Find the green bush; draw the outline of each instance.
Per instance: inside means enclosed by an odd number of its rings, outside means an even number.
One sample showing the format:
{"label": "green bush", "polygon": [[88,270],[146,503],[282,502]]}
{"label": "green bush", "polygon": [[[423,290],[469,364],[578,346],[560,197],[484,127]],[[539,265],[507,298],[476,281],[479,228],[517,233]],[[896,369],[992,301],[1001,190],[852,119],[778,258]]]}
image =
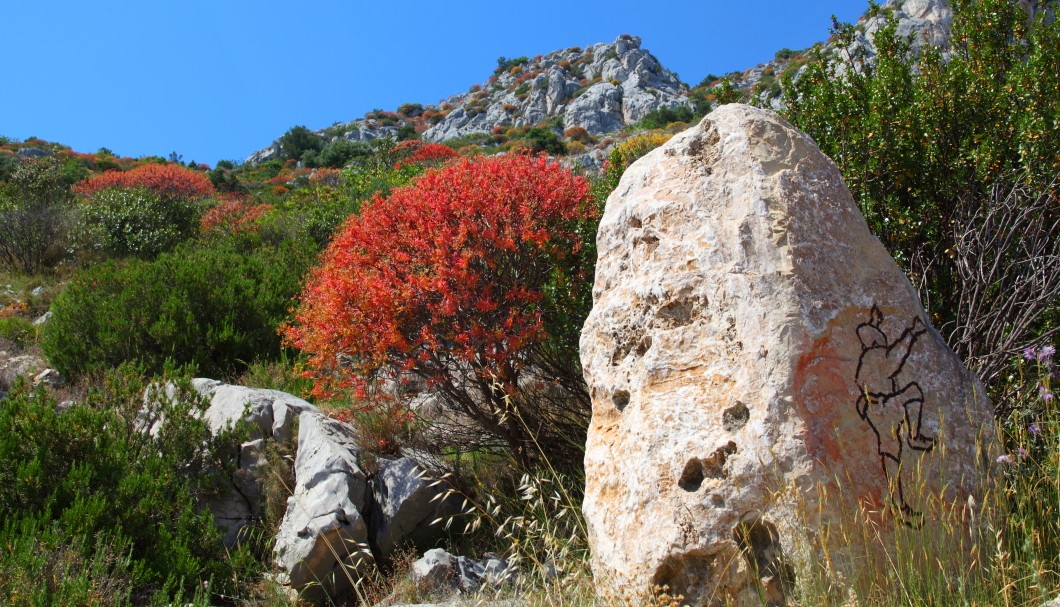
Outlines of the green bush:
{"label": "green bush", "polygon": [[[1058,186],[1060,182],[1060,103],[1060,23],[1041,16],[1030,24],[1021,6],[1006,0],[956,0],[950,52],[946,57],[936,48],[916,52],[911,40],[900,35],[893,15],[876,32],[874,55],[854,43],[860,34],[854,26],[836,25],[838,54],[820,49],[800,77],[785,82],[787,117],[835,161],[869,225],[918,287],[935,324],[953,348],[996,390],[1007,373],[1003,369],[1020,350],[1056,325],[1058,282],[1057,250]],[[1028,238],[1002,239],[1011,232]]]}
{"label": "green bush", "polygon": [[646,114],[637,124],[644,129],[661,129],[672,123],[677,122],[691,123],[694,119],[702,117],[702,115],[696,115],[691,107],[684,105],[680,105],[675,107],[661,107]]}
{"label": "green bush", "polygon": [[[0,409],[0,521],[0,596],[17,605],[114,605],[158,603],[195,596],[207,581],[211,591],[220,594],[232,591],[233,567],[206,503],[230,472],[220,462],[230,462],[243,432],[234,430],[214,437],[201,416],[205,404],[183,381],[174,398],[143,399],[147,381],[134,369],[125,366],[107,377],[101,390],[91,392],[84,402],[61,414],[43,391],[30,392],[24,385],[13,390]],[[141,431],[138,420],[145,414],[167,420],[154,436]]]}
{"label": "green bush", "polygon": [[0,266],[30,274],[56,263],[63,257],[73,199],[61,163],[51,158],[22,160],[14,170],[10,182],[0,189]]}
{"label": "green bush", "polygon": [[0,340],[5,340],[13,344],[20,349],[24,348],[28,345],[35,339],[36,333],[35,328],[32,323],[25,319],[20,317],[12,317],[8,318],[0,318]]}
{"label": "green bush", "polygon": [[301,125],[290,128],[279,140],[282,157],[286,159],[288,158],[301,159],[306,151],[313,151],[318,152],[324,147],[324,139],[304,126]]}
{"label": "green bush", "polygon": [[130,256],[152,258],[191,237],[197,229],[198,210],[194,204],[182,198],[166,199],[146,189],[111,188],[98,192],[85,204],[83,213],[90,239],[95,242],[96,246],[110,255],[119,257]]}
{"label": "green bush", "polygon": [[41,344],[50,361],[66,376],[74,377],[111,368],[127,361],[140,361],[150,373],[160,371],[167,360],[196,366],[198,373],[224,378],[240,372],[254,359],[270,359],[280,354],[280,343],[276,332],[301,284],[301,279],[316,249],[309,243],[283,242],[278,248],[262,247],[242,253],[231,240],[222,240],[203,248],[185,246],[152,262],[133,260],[123,263],[107,262],[80,272],[52,305],[53,317],[45,327]]}
{"label": "green bush", "polygon": [[343,139],[337,139],[323,148],[317,157],[318,166],[340,168],[344,167],[356,158],[366,157],[371,154],[372,149],[371,145],[365,142],[356,142]]}
{"label": "green bush", "polygon": [[567,151],[566,146],[557,134],[550,129],[541,127],[535,127],[528,130],[526,134],[523,138],[530,143],[532,152],[537,153],[544,152],[551,155],[558,156],[565,155]]}

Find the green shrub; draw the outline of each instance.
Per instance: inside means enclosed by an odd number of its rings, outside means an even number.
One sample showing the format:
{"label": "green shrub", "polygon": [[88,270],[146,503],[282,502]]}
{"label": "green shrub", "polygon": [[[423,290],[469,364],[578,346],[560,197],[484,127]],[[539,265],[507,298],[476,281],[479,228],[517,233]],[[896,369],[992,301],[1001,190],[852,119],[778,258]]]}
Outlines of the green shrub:
{"label": "green shrub", "polygon": [[190,201],[180,198],[166,199],[146,189],[111,188],[98,192],[85,204],[83,213],[90,239],[102,250],[110,255],[120,257],[129,256],[152,258],[191,237],[196,232],[198,215],[197,207]]}
{"label": "green shrub", "polygon": [[25,319],[20,317],[11,317],[9,318],[0,318],[0,340],[5,340],[10,342],[20,349],[24,348],[34,340],[36,335],[36,330],[32,323]]}
{"label": "green shrub", "polygon": [[167,360],[196,366],[199,373],[225,378],[241,371],[254,359],[271,359],[281,352],[276,328],[285,317],[292,297],[300,290],[302,276],[312,258],[314,247],[306,243],[285,242],[277,248],[261,247],[242,254],[231,240],[222,240],[204,248],[183,247],[152,262],[132,260],[125,263],[107,262],[80,272],[52,305],[53,316],[43,331],[42,347],[51,361],[65,376],[74,377],[111,368],[125,361],[139,361],[150,372],[160,371]]}
{"label": "green shrub", "polygon": [[59,261],[63,256],[73,198],[63,172],[63,165],[51,158],[23,160],[15,169],[9,183],[0,190],[0,267],[16,270],[29,274],[34,273]]}
{"label": "green shrub", "polygon": [[[801,76],[785,83],[787,117],[835,161],[870,227],[918,286],[929,313],[948,342],[994,389],[999,387],[1009,360],[1036,337],[1056,326],[1058,280],[1057,250],[1058,186],[1060,182],[1060,104],[1056,104],[1060,80],[1060,22],[1042,16],[1029,24],[1024,9],[1006,0],[962,0],[954,2],[952,51],[947,58],[937,49],[915,50],[911,40],[900,35],[893,15],[874,33],[876,52],[871,56],[854,42],[860,34],[854,26],[836,25],[837,48],[850,49],[840,54],[820,49]],[[1005,240],[999,236],[1013,233],[1029,237]],[[975,247],[980,255],[966,256]],[[1034,272],[1019,275],[1018,268]]]}
{"label": "green shrub", "polygon": [[318,166],[339,168],[344,167],[356,158],[363,157],[370,155],[372,151],[370,144],[363,142],[356,142],[343,139],[337,139],[323,148],[317,157]]}
{"label": "green shrub", "polygon": [[[146,380],[132,368],[124,367],[108,375],[101,390],[90,393],[85,402],[61,414],[44,392],[17,386],[0,409],[0,521],[0,595],[18,605],[90,605],[159,602],[192,595],[210,581],[210,591],[221,594],[232,589],[233,568],[206,503],[230,472],[220,462],[230,462],[243,432],[232,431],[213,437],[201,416],[205,403],[182,381],[173,398],[144,399]],[[138,420],[143,414],[167,420],[154,436],[138,430]]]}
{"label": "green shrub", "polygon": [[305,126],[300,125],[290,128],[279,140],[282,157],[286,159],[290,158],[301,159],[306,151],[312,150],[318,152],[324,147],[324,141],[322,137],[311,131]]}
{"label": "green shrub", "polygon": [[510,70],[511,68],[524,65],[529,62],[529,58],[525,56],[509,59],[503,56],[502,56],[497,59],[497,66],[494,71],[494,75],[499,75]]}
{"label": "green shrub", "polygon": [[675,107],[661,107],[648,113],[638,122],[638,126],[645,129],[661,129],[672,123],[677,122],[691,123],[694,119],[702,117],[702,115],[697,115],[690,106],[680,105]]}
{"label": "green shrub", "polygon": [[544,152],[548,154],[556,156],[565,155],[567,151],[566,146],[557,134],[550,129],[541,127],[535,127],[528,130],[523,138],[530,143],[532,152],[537,153]]}

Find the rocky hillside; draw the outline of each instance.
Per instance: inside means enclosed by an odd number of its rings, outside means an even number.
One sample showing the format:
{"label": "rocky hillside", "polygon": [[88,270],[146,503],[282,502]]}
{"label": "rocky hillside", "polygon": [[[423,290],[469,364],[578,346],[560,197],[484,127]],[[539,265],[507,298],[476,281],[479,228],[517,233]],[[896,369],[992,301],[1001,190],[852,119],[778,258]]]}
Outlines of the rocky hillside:
{"label": "rocky hillside", "polygon": [[[373,111],[361,118],[316,131],[330,140],[368,141],[385,137],[401,139],[416,135],[428,141],[446,141],[479,134],[494,134],[513,127],[546,126],[559,134],[573,127],[584,128],[589,135],[596,136],[618,132],[656,109],[700,105],[702,101],[713,101],[724,78],[709,76],[694,89],[681,81],[644,47],[638,36],[622,35],[612,42],[554,51],[546,55],[499,60],[496,70],[485,82],[472,86],[467,92],[451,96],[436,105],[406,104],[393,111]],[[953,15],[949,0],[887,0],[880,15],[862,17],[860,42],[871,50],[873,34],[884,23],[884,14],[893,13],[898,20],[899,32],[912,36],[917,44],[947,45]],[[781,49],[774,60],[724,77],[742,99],[756,98],[767,105],[779,105],[780,81],[784,73],[796,71],[808,60],[808,53]],[[279,140],[249,156],[246,161],[255,164],[282,156]],[[1031,0],[1019,0],[1032,14],[1034,10]]]}
{"label": "rocky hillside", "polygon": [[582,127],[593,136],[616,131],[659,108],[687,104],[687,88],[650,53],[642,48],[640,37],[624,35],[609,44],[595,44],[584,49],[574,47],[529,60],[522,58],[499,65],[494,75],[483,85],[446,101],[453,109],[438,123],[424,133],[424,139],[440,141],[475,133],[486,133],[497,127],[532,126],[560,117],[557,125],[565,128]]}
{"label": "rocky hillside", "polygon": [[[546,125],[559,130],[580,126],[592,135],[614,132],[660,108],[689,104],[688,87],[641,46],[640,37],[623,35],[610,44],[598,43],[585,48],[574,47],[531,58],[500,59],[494,74],[484,83],[472,86],[466,93],[453,95],[437,105],[406,104],[394,112],[373,112],[359,119],[317,132],[332,138],[341,137],[354,141],[366,141],[383,137],[396,137],[411,128],[425,140],[442,141],[512,127]],[[270,146],[254,153],[247,160],[248,164],[262,162],[280,155],[280,145],[277,140]]]}

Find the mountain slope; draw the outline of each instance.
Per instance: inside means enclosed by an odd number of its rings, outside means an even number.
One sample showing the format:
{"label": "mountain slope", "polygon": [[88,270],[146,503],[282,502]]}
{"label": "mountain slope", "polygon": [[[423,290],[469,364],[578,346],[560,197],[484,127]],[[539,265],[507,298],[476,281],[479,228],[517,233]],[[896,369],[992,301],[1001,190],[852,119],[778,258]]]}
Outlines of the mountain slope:
{"label": "mountain slope", "polygon": [[[544,126],[560,134],[570,128],[582,128],[593,137],[618,132],[656,109],[694,105],[719,85],[717,78],[692,89],[642,47],[639,36],[621,35],[614,42],[554,51],[542,56],[498,60],[498,68],[484,83],[472,86],[467,92],[451,96],[436,105],[405,104],[393,112],[376,110],[359,119],[335,125],[316,132],[330,140],[369,141],[386,137],[401,139],[415,134],[428,141],[444,141],[479,135],[500,134],[511,128]],[[895,14],[900,32],[912,36],[917,43],[947,46],[953,15],[949,0],[887,0],[882,12]],[[756,98],[767,105],[779,103],[779,77],[787,70],[799,69],[807,56],[784,49],[775,60],[728,76],[736,92],[745,98]],[[860,43],[871,49],[873,33],[883,24],[883,16],[862,18]],[[284,155],[278,139],[273,144],[250,155],[245,162],[255,164]],[[1033,1],[1018,0],[1033,13]]]}

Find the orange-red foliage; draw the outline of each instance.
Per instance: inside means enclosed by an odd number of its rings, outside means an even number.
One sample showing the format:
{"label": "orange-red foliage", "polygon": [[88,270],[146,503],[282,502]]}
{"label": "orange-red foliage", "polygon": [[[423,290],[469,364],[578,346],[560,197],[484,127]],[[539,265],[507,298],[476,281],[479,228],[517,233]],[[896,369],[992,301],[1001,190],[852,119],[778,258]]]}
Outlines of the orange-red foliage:
{"label": "orange-red foliage", "polygon": [[309,179],[310,183],[334,187],[339,187],[342,182],[342,174],[341,170],[334,168],[318,168],[310,175]]}
{"label": "orange-red foliage", "polygon": [[595,216],[586,181],[557,164],[529,156],[504,156],[469,160],[425,173],[419,180],[365,206],[362,214],[352,216],[327,248],[305,287],[294,323],[284,328],[286,342],[308,353],[320,395],[335,388],[357,386],[381,370],[414,371],[432,381],[446,381],[454,360],[470,366],[477,376],[513,389],[525,350],[545,338],[541,308],[544,289],[552,277],[556,262],[580,250],[574,222]]}
{"label": "orange-red foliage", "polygon": [[[399,169],[404,166],[409,165],[415,165],[426,168],[431,167],[437,167],[458,156],[457,152],[446,145],[434,143],[422,144],[422,142],[411,140],[418,144],[407,157],[395,163],[395,169]],[[395,148],[395,153],[398,153],[401,145],[407,142],[403,142]]]}
{"label": "orange-red foliage", "polygon": [[231,233],[254,232],[260,229],[260,220],[274,208],[271,204],[253,204],[243,196],[230,196],[206,212],[200,220],[200,228],[202,232],[222,232]]}
{"label": "orange-red foliage", "polygon": [[115,188],[145,188],[165,198],[180,198],[191,199],[206,198],[216,194],[214,187],[205,174],[174,164],[146,164],[128,171],[109,171],[78,183],[73,188],[76,193],[85,196],[91,196],[104,189]]}

